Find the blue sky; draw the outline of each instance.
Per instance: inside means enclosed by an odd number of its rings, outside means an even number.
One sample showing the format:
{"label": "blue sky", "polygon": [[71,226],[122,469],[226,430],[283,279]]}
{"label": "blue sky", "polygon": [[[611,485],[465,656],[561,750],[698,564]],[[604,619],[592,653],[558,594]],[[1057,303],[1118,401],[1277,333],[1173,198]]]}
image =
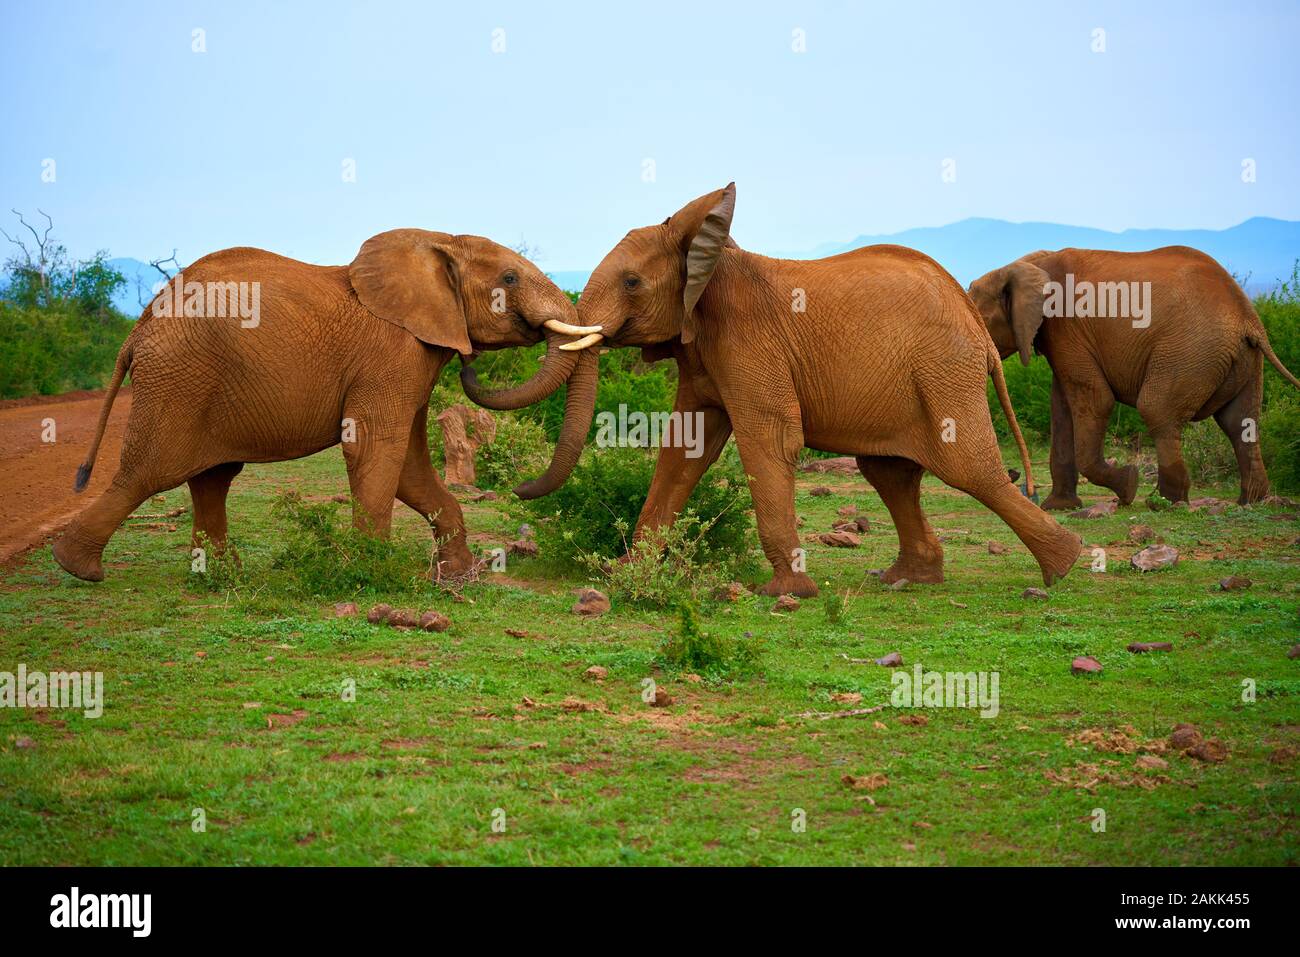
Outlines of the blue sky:
{"label": "blue sky", "polygon": [[[0,219],[12,234],[10,208],[48,211],[75,256],[101,248],[140,259],[168,255],[175,246],[183,263],[226,245],[255,245],[314,262],[347,263],[366,236],[397,225],[477,233],[511,244],[526,238],[547,270],[588,269],[630,228],[660,221],[690,198],[734,180],[739,184],[734,236],[749,249],[808,250],[821,243],[980,216],[1103,227],[1225,227],[1257,215],[1300,220],[1300,4],[1293,2],[948,3],[720,2],[590,3],[24,3],[7,0],[0,37]],[[1240,164],[1254,159],[1258,179],[1243,184]],[[207,52],[192,52],[195,29],[203,29]],[[356,182],[344,182],[344,160],[356,160]],[[55,160],[55,182],[41,181],[46,159]],[[805,31],[806,53],[792,50],[796,29]],[[1093,52],[1097,27],[1105,31],[1105,52]],[[941,176],[946,159],[955,160],[955,182]],[[504,31],[504,52],[492,50],[497,29]]]}

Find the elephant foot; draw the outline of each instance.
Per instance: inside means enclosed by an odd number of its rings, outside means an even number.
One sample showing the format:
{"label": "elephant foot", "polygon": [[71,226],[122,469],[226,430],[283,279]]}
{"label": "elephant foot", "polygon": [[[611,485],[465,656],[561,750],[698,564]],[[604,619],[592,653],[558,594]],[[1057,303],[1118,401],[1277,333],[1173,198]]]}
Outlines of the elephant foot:
{"label": "elephant foot", "polygon": [[915,558],[907,559],[900,558],[880,575],[880,580],[885,584],[893,584],[903,579],[910,583],[931,584],[941,584],[945,581],[941,556],[935,561],[923,561]]}
{"label": "elephant foot", "polygon": [[789,594],[799,598],[817,597],[819,590],[813,579],[805,573],[788,573],[775,575],[771,580],[759,589],[758,594],[773,597]]}
{"label": "elephant foot", "polygon": [[434,575],[436,579],[452,579],[462,577],[470,573],[476,564],[475,558],[463,542],[446,544],[438,550],[438,561]]}
{"label": "elephant foot", "polygon": [[1041,507],[1044,511],[1063,510],[1075,510],[1083,507],[1083,503],[1077,494],[1059,494],[1055,490],[1042,502]]}
{"label": "elephant foot", "polygon": [[1076,534],[1058,526],[1057,532],[1053,537],[1047,549],[1035,549],[1035,556],[1039,563],[1045,587],[1049,587],[1064,577],[1074,567],[1083,546],[1083,540]]}
{"label": "elephant foot", "polygon": [[1120,506],[1129,506],[1136,497],[1139,481],[1139,472],[1136,466],[1130,465],[1121,470],[1124,476],[1121,486],[1111,489],[1117,493]]}
{"label": "elephant foot", "polygon": [[1256,503],[1262,500],[1268,496],[1270,491],[1268,482],[1266,480],[1261,483],[1254,483],[1243,486],[1238,499],[1238,505],[1248,505]]}
{"label": "elephant foot", "polygon": [[68,530],[52,544],[51,551],[56,561],[66,572],[82,580],[96,582],[103,580],[102,549],[84,539],[74,526]]}

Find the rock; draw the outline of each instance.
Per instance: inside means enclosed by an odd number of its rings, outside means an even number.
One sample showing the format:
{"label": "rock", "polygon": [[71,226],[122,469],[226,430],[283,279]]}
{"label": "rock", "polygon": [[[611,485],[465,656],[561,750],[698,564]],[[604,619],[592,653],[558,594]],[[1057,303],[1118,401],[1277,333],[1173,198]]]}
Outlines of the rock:
{"label": "rock", "polygon": [[902,667],[904,663],[901,653],[895,651],[875,660],[876,665],[887,667]]}
{"label": "rock", "polygon": [[585,670],[584,675],[588,680],[602,681],[607,677],[608,671],[604,666],[594,665]]}
{"label": "rock", "polygon": [[865,516],[859,515],[852,520],[856,526],[859,533],[865,533],[869,531],[871,527],[871,524],[869,518]]}
{"label": "rock", "polygon": [[855,548],[860,546],[860,540],[856,534],[846,531],[834,531],[836,532],[824,533],[818,536],[818,540],[822,543],[832,547],[845,548]]}
{"label": "rock", "polygon": [[1169,642],[1134,642],[1127,645],[1127,650],[1132,653],[1145,653],[1158,651],[1163,652],[1173,652],[1173,645]]}
{"label": "rock", "polygon": [[451,625],[451,620],[446,616],[434,610],[430,610],[423,613],[418,620],[418,627],[422,630],[428,632],[445,632]]}
{"label": "rock", "polygon": [[715,591],[714,596],[716,599],[736,603],[748,593],[741,582],[732,581],[726,585],[720,587]]}
{"label": "rock", "polygon": [[870,775],[858,776],[847,774],[840,778],[843,784],[854,790],[875,790],[888,786],[889,780],[885,774],[877,772]]}
{"label": "rock", "polygon": [[359,608],[355,602],[339,602],[334,605],[334,613],[336,617],[350,617],[359,614]]}
{"label": "rock", "polygon": [[1048,592],[1042,588],[1034,587],[1028,587],[1022,593],[1022,599],[1048,600],[1049,596]]}
{"label": "rock", "polygon": [[787,594],[780,595],[772,609],[773,612],[793,612],[798,610],[800,606],[799,602],[794,596]]}
{"label": "rock", "polygon": [[1004,555],[1010,553],[1010,548],[1004,544],[994,541],[989,541],[987,546],[989,555]]}
{"label": "rock", "polygon": [[1157,771],[1167,769],[1169,766],[1167,761],[1155,755],[1142,755],[1136,759],[1135,766],[1140,769]]}
{"label": "rock", "polygon": [[1189,756],[1200,761],[1208,763],[1222,763],[1228,759],[1228,749],[1217,739],[1206,739],[1187,749],[1185,753]]}
{"label": "rock", "polygon": [[373,606],[367,613],[367,621],[372,624],[379,624],[387,621],[389,616],[394,611],[390,605],[380,603]]}
{"label": "rock", "polygon": [[919,727],[923,727],[928,725],[928,718],[923,715],[917,714],[908,714],[900,717],[898,720],[900,724]]}
{"label": "rock", "polygon": [[1290,659],[1300,658],[1300,643],[1297,643],[1290,648],[1287,653],[1287,657]]}
{"label": "rock", "polygon": [[826,486],[817,486],[810,490],[810,496],[819,497],[825,497],[833,494],[833,490]]}
{"label": "rock", "polygon": [[847,456],[824,459],[812,459],[800,466],[800,471],[812,473],[836,473],[854,475],[860,474],[855,458]]}
{"label": "rock", "polygon": [[1266,516],[1269,520],[1285,522],[1295,522],[1299,516],[1295,513],[1282,513]]}
{"label": "rock", "polygon": [[1244,590],[1250,588],[1253,583],[1250,579],[1243,576],[1233,575],[1219,581],[1218,586],[1220,590],[1229,591]]}
{"label": "rock", "polygon": [[35,748],[35,742],[30,736],[18,736],[14,741],[15,748],[22,750],[30,750]]}
{"label": "rock", "polygon": [[496,501],[499,496],[495,491],[489,490],[481,491],[471,497],[470,501],[475,502],[492,501]]}
{"label": "rock", "polygon": [[522,539],[530,539],[534,537],[534,530],[530,524],[524,523],[518,528],[518,536]]}
{"label": "rock", "polygon": [[1155,531],[1151,526],[1142,524],[1131,526],[1128,530],[1128,540],[1138,543],[1146,543],[1155,537]]}
{"label": "rock", "polygon": [[670,706],[674,703],[674,699],[661,688],[656,688],[653,700],[649,703],[651,707],[656,707],[661,708]]}
{"label": "rock", "polygon": [[533,557],[537,556],[539,549],[538,544],[530,538],[522,538],[510,543],[507,548],[508,554],[524,557]]}
{"label": "rock", "polygon": [[1135,568],[1141,571],[1146,572],[1172,567],[1177,563],[1179,556],[1177,549],[1167,545],[1150,545],[1135,553],[1130,559],[1130,564]]}
{"label": "rock", "polygon": [[333,503],[347,504],[350,500],[350,496],[347,494],[336,494],[330,497],[330,501]]}
{"label": "rock", "polygon": [[473,408],[458,403],[449,407],[440,414],[437,419],[442,430],[445,459],[445,482],[450,485],[474,485],[476,480],[474,455],[477,448],[494,440],[496,432],[495,420],[485,409]]}
{"label": "rock", "polygon": [[855,692],[838,692],[830,694],[830,701],[838,703],[846,703],[853,704],[860,703],[862,699],[862,694]]}
{"label": "rock", "polygon": [[1103,671],[1103,667],[1099,661],[1093,657],[1089,656],[1080,656],[1073,659],[1071,666],[1072,673],[1077,674],[1098,674]]}
{"label": "rock", "polygon": [[1260,504],[1273,507],[1286,508],[1296,508],[1297,502],[1288,498],[1271,494],[1261,499]]}
{"label": "rock", "polygon": [[391,612],[386,621],[390,626],[400,628],[414,628],[419,626],[420,620],[416,613],[413,609],[401,609]]}
{"label": "rock", "polygon": [[1070,513],[1070,518],[1091,519],[1104,517],[1114,515],[1117,510],[1117,502],[1113,500],[1098,503],[1086,508]]}
{"label": "rock", "polygon": [[681,677],[688,682],[697,684],[702,682],[702,676],[695,673],[685,673]]}
{"label": "rock", "polygon": [[856,505],[851,504],[847,504],[837,509],[837,514],[845,518],[850,518],[856,516],[858,509]]}
{"label": "rock", "polygon": [[611,607],[608,597],[596,589],[587,588],[580,590],[578,602],[572,607],[572,611],[579,616],[588,617],[597,617],[609,611]]}
{"label": "rock", "polygon": [[1169,747],[1178,751],[1184,751],[1202,741],[1203,737],[1199,730],[1191,724],[1181,723],[1176,725],[1169,739]]}
{"label": "rock", "polygon": [[527,631],[522,629],[506,628],[504,631],[508,636],[521,639],[526,638],[529,636]]}
{"label": "rock", "polygon": [[896,591],[900,591],[907,587],[911,582],[905,578],[901,578],[886,586],[891,590]]}
{"label": "rock", "polygon": [[1214,497],[1203,497],[1188,501],[1187,505],[1189,512],[1195,512],[1201,509],[1220,504],[1221,500]]}

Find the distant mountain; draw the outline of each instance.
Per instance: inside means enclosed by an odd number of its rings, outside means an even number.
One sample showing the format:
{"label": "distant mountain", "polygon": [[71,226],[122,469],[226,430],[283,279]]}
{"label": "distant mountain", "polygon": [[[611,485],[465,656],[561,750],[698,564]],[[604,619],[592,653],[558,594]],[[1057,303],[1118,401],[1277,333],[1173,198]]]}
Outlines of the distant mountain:
{"label": "distant mountain", "polygon": [[[965,286],[979,276],[1036,250],[1071,247],[1139,251],[1170,245],[1188,245],[1206,252],[1243,280],[1252,293],[1267,291],[1291,276],[1300,252],[1300,223],[1257,216],[1225,230],[1130,229],[1120,232],[1051,223],[1014,223],[996,219],[972,218],[943,226],[915,228],[888,235],[862,235],[848,242],[823,244],[810,251],[766,253],[783,258],[804,259],[824,257],[883,242],[903,245],[925,252],[941,264]],[[141,312],[140,299],[147,303],[160,276],[151,265],[129,257],[108,261],[127,277],[127,286],[115,299],[115,304],[130,316]],[[547,272],[561,289],[581,291],[590,276],[590,270],[564,270]]]}
{"label": "distant mountain", "polygon": [[1036,250],[1072,247],[1137,252],[1169,245],[1186,245],[1204,251],[1241,279],[1247,279],[1251,291],[1266,291],[1291,276],[1296,260],[1300,258],[1300,223],[1257,216],[1225,230],[1130,229],[1121,232],[1049,223],[1013,223],[995,219],[971,218],[941,227],[916,228],[889,235],[862,235],[847,243],[826,243],[809,252],[775,254],[787,258],[819,258],[870,245],[890,243],[911,247],[930,255],[965,285],[987,272]]}

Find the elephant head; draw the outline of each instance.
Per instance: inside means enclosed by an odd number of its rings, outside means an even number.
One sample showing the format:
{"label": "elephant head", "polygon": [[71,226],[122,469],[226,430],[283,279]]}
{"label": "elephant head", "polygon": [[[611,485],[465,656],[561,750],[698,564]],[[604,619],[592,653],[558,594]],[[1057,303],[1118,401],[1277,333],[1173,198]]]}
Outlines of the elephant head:
{"label": "elephant head", "polygon": [[[515,489],[523,497],[539,497],[562,485],[575,463],[590,425],[597,384],[597,356],[590,348],[599,338],[599,329],[576,326],[577,311],[567,296],[522,255],[482,237],[439,233],[416,229],[396,229],[369,238],[349,267],[349,280],[361,303],[378,317],[398,325],[428,345],[456,350],[462,357],[461,381],[470,399],[491,409],[517,409],[543,400],[567,382],[566,412],[559,442],[546,474]],[[468,361],[480,351],[535,344],[545,337],[548,349],[541,369],[522,385],[494,392],[481,388]]]}
{"label": "elephant head", "polygon": [[579,301],[579,314],[613,345],[653,345],[677,339],[690,344],[699,332],[695,307],[711,280],[724,248],[736,246],[728,237],[735,205],[735,183],[730,185],[692,201],[661,224],[633,230],[610,251],[594,271]]}
{"label": "elephant head", "polygon": [[969,293],[979,311],[1002,358],[1018,352],[1023,365],[1029,365],[1032,355],[1032,345],[1044,319],[1045,286],[1050,280],[1049,274],[1029,259],[1041,255],[1036,253],[980,277],[970,286]]}

